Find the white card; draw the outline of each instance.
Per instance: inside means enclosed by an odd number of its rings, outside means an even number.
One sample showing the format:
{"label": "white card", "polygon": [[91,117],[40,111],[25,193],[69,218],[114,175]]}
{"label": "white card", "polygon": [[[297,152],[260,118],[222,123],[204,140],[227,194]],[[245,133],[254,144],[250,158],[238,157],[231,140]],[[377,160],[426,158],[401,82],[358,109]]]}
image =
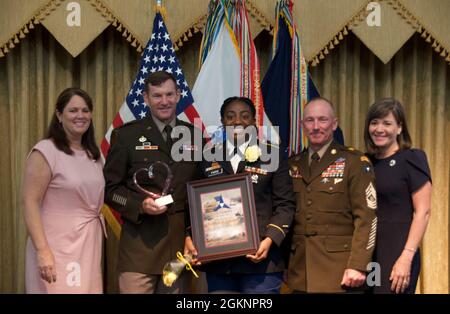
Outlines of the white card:
{"label": "white card", "polygon": [[159,206],[164,206],[173,203],[174,201],[171,195],[170,194],[159,198],[155,200],[155,203]]}

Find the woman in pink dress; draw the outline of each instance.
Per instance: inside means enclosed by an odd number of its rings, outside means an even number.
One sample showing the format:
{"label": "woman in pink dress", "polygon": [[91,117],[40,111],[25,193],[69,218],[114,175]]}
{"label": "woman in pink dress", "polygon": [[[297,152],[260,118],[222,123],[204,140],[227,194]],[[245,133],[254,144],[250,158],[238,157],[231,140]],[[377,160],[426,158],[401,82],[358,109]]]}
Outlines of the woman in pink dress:
{"label": "woman in pink dress", "polygon": [[23,185],[22,197],[24,208],[24,217],[29,235],[26,251],[26,293],[102,293],[103,289],[101,264],[102,244],[104,230],[104,221],[100,211],[104,196],[104,181],[99,149],[95,142],[92,120],[92,100],[86,92],[77,88],[68,88],[59,95],[47,138],[37,143],[32,149],[27,161]]}

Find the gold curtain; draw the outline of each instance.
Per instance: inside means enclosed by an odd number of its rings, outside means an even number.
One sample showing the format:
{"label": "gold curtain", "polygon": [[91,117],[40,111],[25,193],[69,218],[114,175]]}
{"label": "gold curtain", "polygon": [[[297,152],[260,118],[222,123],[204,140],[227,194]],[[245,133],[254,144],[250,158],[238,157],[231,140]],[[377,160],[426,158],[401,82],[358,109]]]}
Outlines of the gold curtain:
{"label": "gold curtain", "polygon": [[[68,86],[79,86],[87,91],[94,100],[94,120],[97,141],[100,142],[122,103],[137,70],[139,57],[134,48],[111,26],[100,36],[75,60],[60,46],[44,28],[38,26],[21,44],[5,57],[0,59],[0,121],[3,129],[0,135],[0,146],[4,151],[0,158],[0,293],[24,292],[24,261],[26,230],[23,221],[20,200],[20,185],[26,156],[33,145],[44,136],[53,111],[57,95]],[[384,96],[396,96],[406,107],[414,144],[427,152],[433,176],[433,201],[431,222],[423,245],[422,272],[419,292],[430,293],[448,293],[449,275],[448,269],[449,177],[450,138],[449,133],[450,107],[450,67],[418,36],[414,36],[387,65],[383,64],[351,34],[317,67],[312,69],[312,75],[322,95],[334,101],[347,144],[351,144],[358,148],[363,149],[363,123],[366,110],[374,100]],[[197,58],[201,35],[197,34],[177,52],[191,88],[197,74]],[[117,292],[116,268],[117,241],[110,231],[110,236],[105,244],[105,292]],[[262,32],[256,39],[263,75],[269,61],[271,38],[267,32]]]}

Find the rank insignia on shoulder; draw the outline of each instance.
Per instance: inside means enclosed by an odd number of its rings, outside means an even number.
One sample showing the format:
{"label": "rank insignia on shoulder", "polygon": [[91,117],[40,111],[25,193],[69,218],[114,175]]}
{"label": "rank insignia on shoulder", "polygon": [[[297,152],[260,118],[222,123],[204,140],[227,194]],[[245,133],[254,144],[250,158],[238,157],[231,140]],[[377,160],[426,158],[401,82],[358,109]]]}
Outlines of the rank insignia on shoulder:
{"label": "rank insignia on shoulder", "polygon": [[258,182],[258,180],[259,178],[257,174],[253,174],[251,177],[252,181],[252,183],[257,184]]}
{"label": "rank insignia on shoulder", "polygon": [[368,157],[366,156],[362,156],[361,155],[360,160],[364,162],[364,161],[370,163],[370,161]]}

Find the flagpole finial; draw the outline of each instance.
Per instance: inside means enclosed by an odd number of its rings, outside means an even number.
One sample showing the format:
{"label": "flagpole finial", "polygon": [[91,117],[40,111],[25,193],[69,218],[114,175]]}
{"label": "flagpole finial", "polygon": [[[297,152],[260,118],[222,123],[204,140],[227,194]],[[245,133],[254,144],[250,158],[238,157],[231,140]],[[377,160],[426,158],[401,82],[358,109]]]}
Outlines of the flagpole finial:
{"label": "flagpole finial", "polygon": [[156,0],[156,3],[157,7],[162,7],[162,0]]}

